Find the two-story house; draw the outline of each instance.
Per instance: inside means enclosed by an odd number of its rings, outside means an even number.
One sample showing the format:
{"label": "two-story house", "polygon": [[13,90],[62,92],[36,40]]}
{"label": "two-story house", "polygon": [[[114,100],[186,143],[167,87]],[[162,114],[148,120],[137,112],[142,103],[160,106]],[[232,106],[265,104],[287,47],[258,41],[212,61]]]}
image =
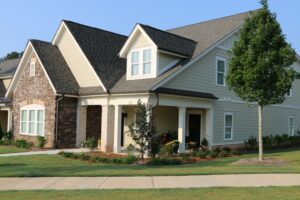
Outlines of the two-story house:
{"label": "two-story house", "polygon": [[[62,21],[52,41],[48,42],[36,40],[29,40],[20,63],[6,94],[12,100],[13,122],[13,130],[15,138],[24,138],[35,142],[37,135],[46,136],[48,147],[69,147],[80,146],[81,142],[90,137],[101,139],[101,150],[119,152],[132,142],[128,132],[128,126],[135,120],[135,110],[138,100],[152,105],[157,128],[160,133],[172,131],[177,133],[180,144],[180,152],[185,151],[186,143],[192,141],[198,143],[204,138],[208,139],[210,147],[221,145],[240,145],[252,135],[256,136],[258,131],[257,105],[244,103],[234,92],[229,90],[225,81],[231,49],[235,40],[239,38],[239,31],[245,19],[251,12],[244,13],[167,30],[161,30],[144,24],[136,24],[130,35],[126,36],[65,20]],[[264,133],[269,134],[287,134],[294,135],[300,124],[300,81],[296,80],[284,104],[266,107],[264,114]],[[293,66],[300,73],[300,59]]]}

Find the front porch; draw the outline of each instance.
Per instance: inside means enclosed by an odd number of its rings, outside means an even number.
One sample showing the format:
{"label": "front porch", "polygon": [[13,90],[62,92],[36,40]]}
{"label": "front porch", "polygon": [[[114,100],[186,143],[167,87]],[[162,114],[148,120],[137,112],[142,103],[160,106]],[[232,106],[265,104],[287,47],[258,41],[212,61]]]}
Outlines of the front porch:
{"label": "front porch", "polygon": [[[84,98],[79,101],[77,117],[78,122],[77,125],[77,147],[86,139],[91,136],[101,140],[101,151],[108,152],[120,153],[125,150],[127,146],[134,143],[130,136],[129,130],[128,126],[135,121],[135,109],[139,99],[144,103],[148,103],[153,106],[154,119],[157,129],[160,134],[171,132],[176,134],[177,138],[180,143],[179,152],[185,152],[187,148],[187,144],[192,142],[199,146],[202,139],[205,138],[209,141],[210,146],[213,130],[213,100],[209,99],[183,96],[160,94],[156,94],[151,94],[129,95],[114,95],[109,98],[105,97],[100,97]],[[96,136],[89,133],[89,127],[93,127],[92,131]],[[93,116],[88,118],[90,112],[94,112]],[[98,114],[97,119],[93,118]]]}

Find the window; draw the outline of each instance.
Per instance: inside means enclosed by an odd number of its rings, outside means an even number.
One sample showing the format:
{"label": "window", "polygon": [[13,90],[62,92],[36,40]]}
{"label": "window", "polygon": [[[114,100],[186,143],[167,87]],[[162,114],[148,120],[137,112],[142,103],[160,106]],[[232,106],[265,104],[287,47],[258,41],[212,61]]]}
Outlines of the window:
{"label": "window", "polygon": [[286,94],[288,98],[289,97],[292,97],[292,88],[288,90]]}
{"label": "window", "polygon": [[294,136],[295,132],[294,131],[294,117],[292,116],[289,117],[288,129],[288,133],[290,136]]}
{"label": "window", "polygon": [[216,69],[216,84],[218,85],[225,86],[225,80],[226,64],[226,60],[223,58],[217,57],[216,66],[217,64]]}
{"label": "window", "polygon": [[138,75],[139,73],[139,53],[137,50],[136,52],[132,52],[131,55],[131,75],[134,76]]}
{"label": "window", "polygon": [[21,112],[20,116],[21,120],[20,119],[21,126],[20,130],[21,134],[33,135],[37,135],[44,136],[44,127],[45,109],[43,106],[35,105],[28,105],[21,108]]}
{"label": "window", "polygon": [[232,140],[233,138],[233,113],[225,113],[224,116],[224,140]]}
{"label": "window", "polygon": [[151,50],[149,49],[145,50],[143,50],[143,74],[151,74]]}
{"label": "window", "polygon": [[28,76],[32,77],[35,76],[36,61],[36,58],[31,58],[30,65],[30,75]]}

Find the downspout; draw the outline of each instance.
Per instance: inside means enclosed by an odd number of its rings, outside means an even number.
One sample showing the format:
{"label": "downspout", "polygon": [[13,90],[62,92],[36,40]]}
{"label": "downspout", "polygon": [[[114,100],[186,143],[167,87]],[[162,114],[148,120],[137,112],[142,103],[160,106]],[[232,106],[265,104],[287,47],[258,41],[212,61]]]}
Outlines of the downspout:
{"label": "downspout", "polygon": [[58,145],[58,120],[59,116],[58,118],[59,106],[59,101],[63,100],[64,96],[64,94],[62,94],[62,97],[58,98],[56,101],[56,118],[55,133],[55,147],[59,146]]}

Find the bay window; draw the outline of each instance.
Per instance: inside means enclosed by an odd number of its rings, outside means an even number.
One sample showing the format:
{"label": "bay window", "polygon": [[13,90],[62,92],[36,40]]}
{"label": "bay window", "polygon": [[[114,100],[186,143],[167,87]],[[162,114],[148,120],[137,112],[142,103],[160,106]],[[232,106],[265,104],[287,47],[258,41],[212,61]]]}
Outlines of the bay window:
{"label": "bay window", "polygon": [[37,105],[28,105],[21,108],[20,119],[20,130],[21,134],[38,136],[44,136],[44,125],[45,113],[45,109],[43,106]]}

